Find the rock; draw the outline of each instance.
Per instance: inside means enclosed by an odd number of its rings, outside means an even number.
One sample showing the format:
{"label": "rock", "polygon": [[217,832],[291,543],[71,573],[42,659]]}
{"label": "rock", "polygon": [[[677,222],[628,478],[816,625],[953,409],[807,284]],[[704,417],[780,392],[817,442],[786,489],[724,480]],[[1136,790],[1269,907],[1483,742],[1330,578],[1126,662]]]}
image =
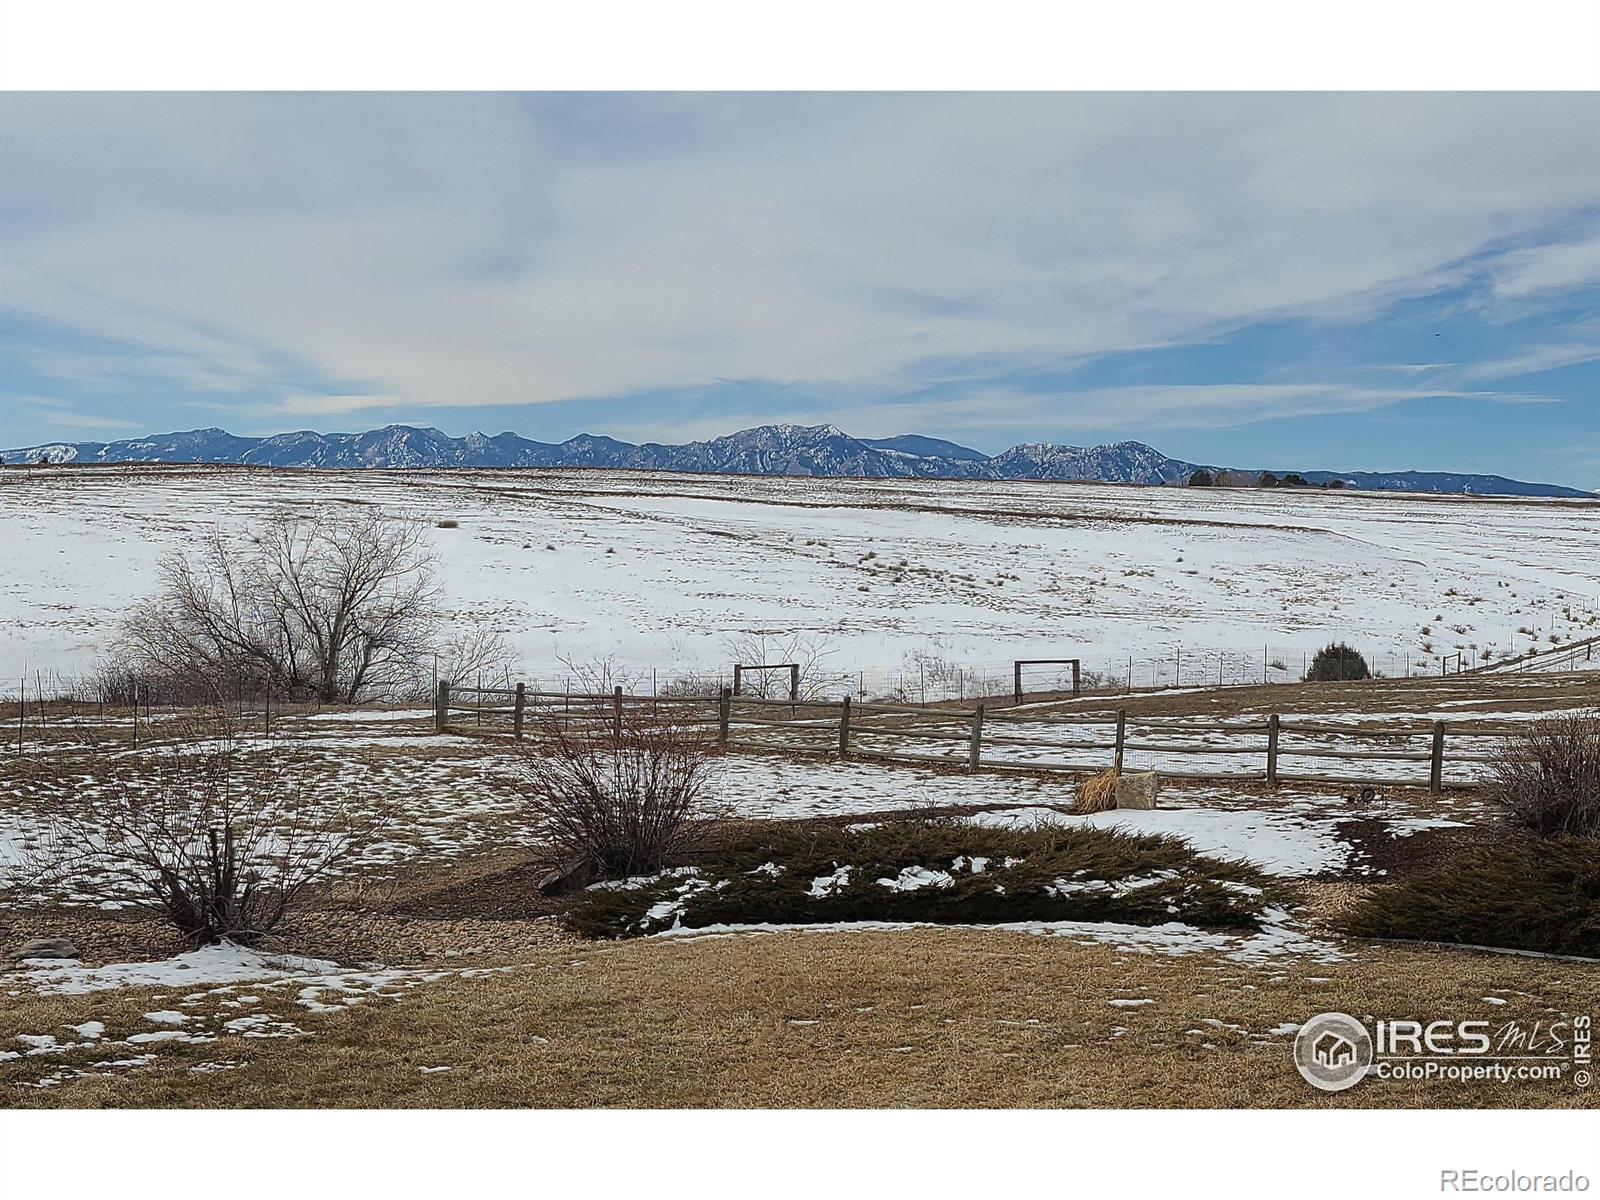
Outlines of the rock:
{"label": "rock", "polygon": [[1114,787],[1115,809],[1150,810],[1156,808],[1158,777],[1155,771],[1124,773],[1117,777]]}
{"label": "rock", "polygon": [[540,893],[547,896],[556,895],[583,887],[594,880],[598,873],[594,863],[586,856],[580,855],[568,860],[546,874],[539,884]]}
{"label": "rock", "polygon": [[25,942],[10,955],[14,961],[33,959],[68,960],[77,960],[80,956],[78,949],[66,938],[39,938]]}

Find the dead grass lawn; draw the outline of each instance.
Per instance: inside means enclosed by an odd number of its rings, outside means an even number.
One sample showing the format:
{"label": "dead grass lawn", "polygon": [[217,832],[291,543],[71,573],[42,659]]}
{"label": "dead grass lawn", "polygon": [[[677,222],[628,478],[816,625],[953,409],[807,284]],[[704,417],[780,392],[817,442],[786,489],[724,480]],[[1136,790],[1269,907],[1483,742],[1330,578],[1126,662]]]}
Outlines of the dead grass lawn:
{"label": "dead grass lawn", "polygon": [[[1600,1096],[1563,1084],[1476,1085],[1369,1081],[1333,1097],[1302,1083],[1289,1061],[1289,1038],[1266,1030],[1329,1009],[1365,1015],[1541,1020],[1594,1009],[1600,966],[1373,945],[1346,964],[1248,968],[1203,955],[1172,960],[1012,933],[932,930],[904,933],[786,934],[551,948],[510,975],[441,981],[392,1001],[321,1017],[288,1008],[293,989],[270,1003],[313,1034],[307,1039],[158,1047],[158,1065],[117,1077],[87,1078],[42,1091],[17,1087],[18,1064],[0,1066],[0,1104],[53,1106],[210,1107],[1042,1107],[1046,1106],[1269,1107],[1593,1106]],[[124,993],[12,1001],[0,1022],[0,1040],[94,1017],[110,1024],[136,1018],[152,996]],[[187,1068],[203,1057],[244,1060],[242,1069],[194,1075]],[[1150,1006],[1112,1007],[1112,998],[1153,998]],[[1481,999],[1493,992],[1509,1002],[1493,1008]]]}

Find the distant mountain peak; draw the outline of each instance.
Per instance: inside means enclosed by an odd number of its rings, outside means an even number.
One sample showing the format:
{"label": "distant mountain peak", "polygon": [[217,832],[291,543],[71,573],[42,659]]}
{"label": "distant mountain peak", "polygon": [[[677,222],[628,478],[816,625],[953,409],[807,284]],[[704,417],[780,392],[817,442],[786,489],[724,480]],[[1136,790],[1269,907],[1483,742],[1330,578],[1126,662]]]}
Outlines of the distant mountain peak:
{"label": "distant mountain peak", "polygon": [[[1086,447],[1028,441],[993,456],[941,439],[910,433],[882,439],[857,439],[832,424],[773,423],[687,444],[633,443],[584,432],[557,444],[532,441],[509,431],[491,437],[478,431],[456,439],[435,428],[393,424],[361,433],[286,432],[266,437],[238,437],[216,427],[109,442],[54,442],[3,452],[6,463],[89,464],[145,462],[239,464],[332,469],[371,468],[408,469],[577,467],[702,473],[844,477],[1091,481],[1145,485],[1183,485],[1201,465],[1171,458],[1145,443],[1131,440]],[[1340,479],[1357,488],[1455,493],[1594,498],[1594,494],[1550,484],[1525,483],[1496,476],[1413,471],[1380,473],[1300,471],[1310,484]],[[1239,483],[1252,484],[1262,472],[1226,468]],[[1214,475],[1225,468],[1205,466]]]}

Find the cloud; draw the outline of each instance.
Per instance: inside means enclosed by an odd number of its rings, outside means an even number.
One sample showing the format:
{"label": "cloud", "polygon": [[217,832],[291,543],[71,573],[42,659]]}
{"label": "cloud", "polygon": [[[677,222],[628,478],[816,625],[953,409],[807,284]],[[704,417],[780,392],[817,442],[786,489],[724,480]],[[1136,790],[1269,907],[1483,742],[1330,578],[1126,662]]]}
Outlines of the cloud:
{"label": "cloud", "polygon": [[285,396],[276,407],[278,411],[293,415],[332,415],[372,409],[395,408],[402,403],[397,397],[389,395],[342,394],[300,394]]}
{"label": "cloud", "polygon": [[[14,95],[0,108],[1,218],[8,229],[2,302],[12,312],[104,341],[106,356],[210,396],[270,393],[284,414],[513,405],[700,387],[716,379],[765,380],[880,398],[966,381],[977,398],[1008,374],[1054,370],[1110,353],[1194,343],[1265,320],[1355,321],[1487,269],[1506,298],[1545,294],[1589,280],[1589,241],[1552,241],[1547,231],[1598,207],[1590,98],[1558,95],[839,95],[532,97],[499,96]],[[1395,402],[1380,390],[1258,384],[1035,400],[1040,421],[1088,429],[1108,408],[1201,423]]]}
{"label": "cloud", "polygon": [[1507,253],[1496,265],[1493,289],[1500,297],[1519,298],[1550,291],[1600,283],[1600,228],[1580,240],[1553,242]]}
{"label": "cloud", "polygon": [[1531,346],[1514,355],[1467,364],[1459,368],[1462,378],[1479,380],[1512,378],[1570,367],[1600,360],[1600,342],[1592,340],[1586,342],[1558,342]]}
{"label": "cloud", "polygon": [[[1135,426],[1206,429],[1231,427],[1274,419],[1367,412],[1418,399],[1448,399],[1524,403],[1546,402],[1549,398],[1451,389],[1365,387],[1336,382],[1164,384],[1104,388],[1068,395],[1056,407],[1056,428],[1098,430]],[[1047,418],[1048,410],[1033,415]]]}

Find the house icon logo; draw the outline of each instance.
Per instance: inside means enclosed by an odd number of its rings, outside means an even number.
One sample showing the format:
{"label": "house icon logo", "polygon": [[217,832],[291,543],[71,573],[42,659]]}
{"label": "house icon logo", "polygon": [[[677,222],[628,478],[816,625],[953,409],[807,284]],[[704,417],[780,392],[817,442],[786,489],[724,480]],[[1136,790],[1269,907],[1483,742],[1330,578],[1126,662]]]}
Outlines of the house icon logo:
{"label": "house icon logo", "polygon": [[1356,1045],[1341,1035],[1330,1031],[1322,1033],[1312,1045],[1312,1058],[1316,1064],[1327,1070],[1343,1069],[1356,1060]]}
{"label": "house icon logo", "polygon": [[1297,1069],[1309,1084],[1323,1091],[1340,1091],[1352,1086],[1365,1076],[1373,1060],[1373,1044],[1367,1029],[1356,1019],[1344,1013],[1322,1013],[1307,1021],[1296,1034],[1293,1053]]}

